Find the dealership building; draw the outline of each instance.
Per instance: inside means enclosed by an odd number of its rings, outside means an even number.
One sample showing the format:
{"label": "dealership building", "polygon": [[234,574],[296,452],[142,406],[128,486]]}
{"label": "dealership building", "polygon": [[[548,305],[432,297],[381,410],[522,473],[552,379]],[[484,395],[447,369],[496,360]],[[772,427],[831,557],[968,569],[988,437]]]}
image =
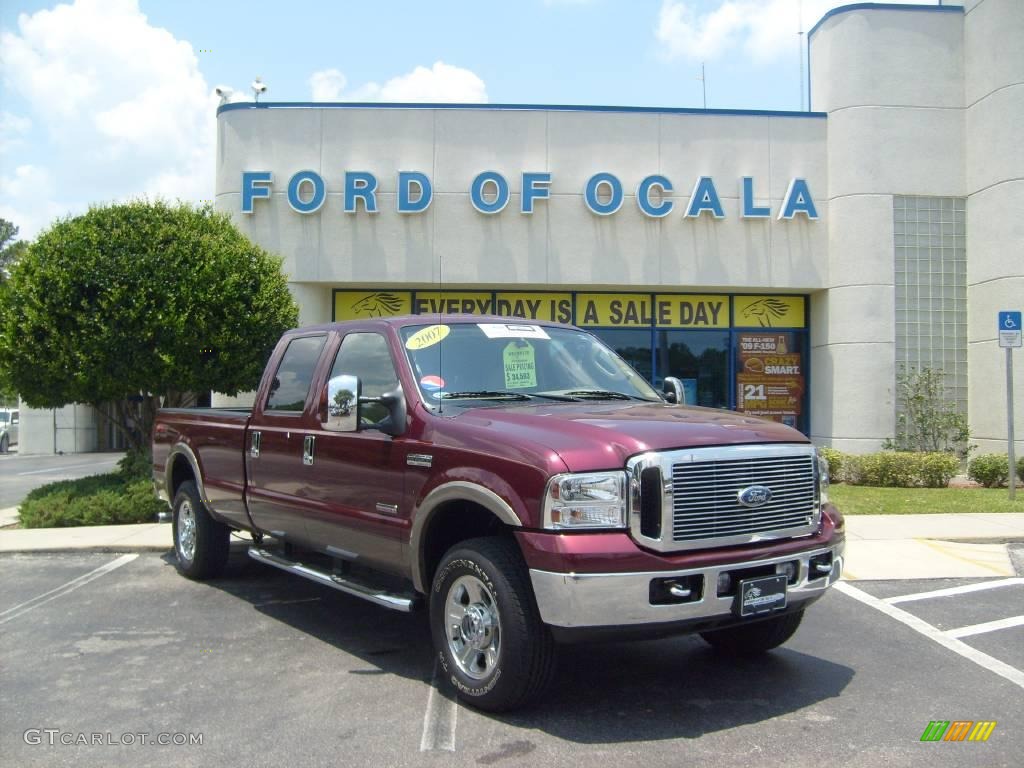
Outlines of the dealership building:
{"label": "dealership building", "polygon": [[[830,11],[808,34],[810,112],[781,112],[587,106],[232,103],[219,108],[215,204],[258,244],[281,257],[304,324],[404,313],[472,312],[571,322],[595,332],[657,385],[666,375],[682,378],[690,403],[753,413],[796,426],[821,444],[855,452],[876,451],[896,430],[896,379],[902,369],[940,368],[981,449],[1006,451],[1005,350],[998,347],[997,312],[1024,306],[1024,4],[1018,0],[966,0],[963,6],[858,3]],[[1015,353],[1018,456],[1024,453],[1024,349]]]}

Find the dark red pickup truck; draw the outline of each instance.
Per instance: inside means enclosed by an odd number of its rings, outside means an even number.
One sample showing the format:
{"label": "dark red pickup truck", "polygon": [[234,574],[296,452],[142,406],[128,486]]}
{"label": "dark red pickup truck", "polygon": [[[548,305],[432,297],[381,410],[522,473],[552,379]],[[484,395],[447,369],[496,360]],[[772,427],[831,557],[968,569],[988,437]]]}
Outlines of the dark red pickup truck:
{"label": "dark red pickup truck", "polygon": [[625,635],[639,638],[694,631],[723,652],[752,655],[776,647],[795,633],[806,607],[840,577],[844,544],[843,518],[827,499],[827,466],[802,434],[781,425],[729,412],[685,406],[679,381],[669,378],[662,395],[594,336],[571,326],[498,317],[410,316],[302,328],[285,334],[269,361],[252,410],[168,409],[158,413],[152,458],[158,495],[171,503],[178,568],[193,579],[216,577],[226,564],[231,529],[252,535],[251,558],[396,610],[427,608],[440,665],[461,696],[483,710],[519,707],[539,695],[553,674],[556,643]]}

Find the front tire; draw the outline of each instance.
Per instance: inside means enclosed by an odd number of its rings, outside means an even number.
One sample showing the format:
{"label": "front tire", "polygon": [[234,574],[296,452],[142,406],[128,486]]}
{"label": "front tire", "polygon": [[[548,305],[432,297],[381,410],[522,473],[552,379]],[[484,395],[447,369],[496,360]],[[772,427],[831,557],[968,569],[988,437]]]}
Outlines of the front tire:
{"label": "front tire", "polygon": [[194,483],[188,481],[181,484],[174,498],[172,523],[178,570],[186,577],[196,580],[204,580],[217,577],[223,572],[228,559],[230,530],[227,526],[212,518],[202,501]]}
{"label": "front tire", "polygon": [[6,454],[9,449],[9,438],[5,435],[0,438],[0,454]]}
{"label": "front tire", "polygon": [[499,538],[478,538],[459,543],[444,555],[434,578],[430,598],[430,621],[433,640],[444,678],[450,682],[461,699],[477,708],[491,712],[507,711],[524,705],[537,698],[549,684],[554,674],[555,646],[550,632],[540,619],[524,561],[514,542]]}
{"label": "front tire", "polygon": [[701,637],[718,651],[732,656],[745,657],[760,655],[783,644],[793,636],[802,621],[804,608],[793,612],[748,624],[742,624],[728,628],[700,633]]}

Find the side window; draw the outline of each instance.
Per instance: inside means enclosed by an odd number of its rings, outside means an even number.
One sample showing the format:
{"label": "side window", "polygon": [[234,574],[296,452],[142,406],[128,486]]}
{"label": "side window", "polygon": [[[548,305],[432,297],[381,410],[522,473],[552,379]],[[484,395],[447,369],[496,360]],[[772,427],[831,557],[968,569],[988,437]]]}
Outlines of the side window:
{"label": "side window", "polygon": [[[360,379],[363,397],[377,397],[398,387],[398,379],[387,342],[383,336],[375,333],[351,333],[344,338],[338,352],[330,376],[334,377],[343,374],[356,376]],[[368,404],[361,407],[361,416],[374,424],[378,423],[388,416],[387,408],[379,404]]]}
{"label": "side window", "polygon": [[265,409],[277,411],[300,412],[304,409],[305,402],[313,379],[314,371],[326,340],[326,335],[295,338],[290,342],[283,356],[271,386]]}

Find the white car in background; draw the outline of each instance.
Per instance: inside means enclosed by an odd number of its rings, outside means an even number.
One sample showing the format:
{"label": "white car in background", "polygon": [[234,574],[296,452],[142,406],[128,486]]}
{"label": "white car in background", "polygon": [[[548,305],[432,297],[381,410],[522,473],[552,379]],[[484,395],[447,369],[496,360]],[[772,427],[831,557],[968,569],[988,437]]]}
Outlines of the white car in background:
{"label": "white car in background", "polygon": [[18,444],[19,421],[19,411],[15,410],[4,410],[0,412],[0,454],[7,453],[10,446]]}

